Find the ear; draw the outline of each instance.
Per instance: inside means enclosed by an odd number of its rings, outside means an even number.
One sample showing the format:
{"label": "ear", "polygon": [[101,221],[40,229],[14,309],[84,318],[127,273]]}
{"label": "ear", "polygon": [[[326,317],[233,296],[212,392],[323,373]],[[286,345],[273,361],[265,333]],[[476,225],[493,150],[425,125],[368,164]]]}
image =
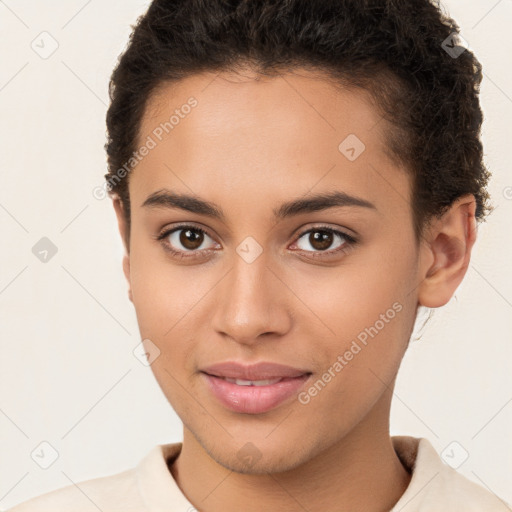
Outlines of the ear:
{"label": "ear", "polygon": [[118,227],[123,243],[125,251],[122,265],[124,274],[128,283],[128,293],[129,299],[133,304],[133,298],[131,289],[129,243],[127,237],[127,225],[125,215],[125,211],[123,203],[119,196],[113,196],[113,204],[117,219]]}
{"label": "ear", "polygon": [[420,267],[421,271],[418,298],[419,304],[430,308],[436,308],[445,305],[451,298],[465,275],[470,262],[471,251],[476,239],[477,229],[475,216],[476,202],[473,194],[468,194],[457,199],[443,216],[431,223],[422,242]]}

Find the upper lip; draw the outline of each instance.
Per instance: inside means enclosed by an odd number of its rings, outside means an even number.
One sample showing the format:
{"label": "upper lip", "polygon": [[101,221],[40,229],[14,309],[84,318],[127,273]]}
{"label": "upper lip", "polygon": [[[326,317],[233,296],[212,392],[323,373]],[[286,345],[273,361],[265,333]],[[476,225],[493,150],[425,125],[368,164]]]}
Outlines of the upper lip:
{"label": "upper lip", "polygon": [[215,376],[254,381],[288,377],[297,377],[311,373],[310,371],[270,362],[260,362],[248,365],[231,361],[226,361],[211,365],[200,370],[203,372]]}

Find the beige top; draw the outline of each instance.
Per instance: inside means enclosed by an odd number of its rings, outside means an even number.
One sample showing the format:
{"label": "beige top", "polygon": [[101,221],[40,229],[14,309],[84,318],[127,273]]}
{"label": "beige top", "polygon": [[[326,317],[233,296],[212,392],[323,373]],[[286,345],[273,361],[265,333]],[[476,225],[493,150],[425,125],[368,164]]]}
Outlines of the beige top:
{"label": "beige top", "polygon": [[[12,508],[7,512],[99,512],[192,512],[197,511],[181,491],[169,470],[167,463],[180,453],[182,442],[155,446],[134,468],[112,475],[88,480],[61,488],[33,498]],[[506,512],[507,503],[482,487],[471,481],[444,463],[436,451],[427,439],[407,436],[394,436],[392,439],[395,450],[402,463],[413,474],[409,486],[390,512]]]}

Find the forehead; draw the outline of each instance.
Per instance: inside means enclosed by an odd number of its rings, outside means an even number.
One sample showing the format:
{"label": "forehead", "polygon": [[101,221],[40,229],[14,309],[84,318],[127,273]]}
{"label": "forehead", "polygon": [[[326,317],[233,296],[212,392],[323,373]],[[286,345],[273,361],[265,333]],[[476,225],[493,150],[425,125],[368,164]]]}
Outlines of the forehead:
{"label": "forehead", "polygon": [[139,205],[146,196],[158,189],[175,187],[212,199],[217,192],[246,195],[251,192],[250,200],[256,197],[281,197],[306,193],[313,188],[324,191],[334,187],[378,203],[386,181],[388,188],[403,188],[405,177],[386,156],[384,132],[389,128],[372,103],[369,95],[365,90],[336,87],[321,74],[300,71],[272,77],[263,77],[247,72],[199,73],[175,83],[162,84],[149,99],[140,127],[137,148],[151,140],[152,148],[136,167],[130,179],[130,195],[134,194]]}
{"label": "forehead", "polygon": [[[369,93],[362,89],[337,87],[325,74],[304,70],[297,70],[281,75],[270,77],[257,75],[250,71],[240,72],[226,71],[217,73],[207,72],[193,75],[175,83],[161,83],[148,100],[141,125],[140,136],[153,132],[159,123],[168,121],[174,112],[180,117],[173,121],[172,137],[177,137],[186,130],[175,130],[178,124],[184,125],[205,141],[239,133],[241,138],[248,133],[253,134],[255,128],[264,128],[257,141],[277,135],[280,128],[293,129],[291,135],[317,140],[324,133],[337,132],[337,136],[342,136],[345,129],[350,128],[362,138],[372,138],[372,142],[380,142],[378,125],[382,119],[371,101]],[[185,107],[192,97],[197,104],[191,111]]]}

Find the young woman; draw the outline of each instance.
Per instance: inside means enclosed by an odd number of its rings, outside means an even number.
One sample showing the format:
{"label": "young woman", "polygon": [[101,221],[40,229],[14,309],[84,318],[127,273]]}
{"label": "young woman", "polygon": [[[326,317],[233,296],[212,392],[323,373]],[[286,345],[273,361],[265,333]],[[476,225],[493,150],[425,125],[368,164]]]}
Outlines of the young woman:
{"label": "young woman", "polygon": [[394,383],[420,307],[439,308],[448,302],[466,274],[479,223],[490,210],[480,136],[482,117],[478,96],[482,67],[457,37],[458,26],[429,0],[327,0],[320,2],[301,0],[154,0],[135,27],[129,43],[111,78],[111,104],[107,114],[109,171],[104,186],[111,196],[126,251],[123,265],[148,361],[161,388],[184,425],[183,442],[156,446],[134,469],[59,489],[15,507],[16,512],[69,510],[206,512],[385,511],[503,511],[503,502],[444,463],[427,439],[389,435],[389,416]]}

